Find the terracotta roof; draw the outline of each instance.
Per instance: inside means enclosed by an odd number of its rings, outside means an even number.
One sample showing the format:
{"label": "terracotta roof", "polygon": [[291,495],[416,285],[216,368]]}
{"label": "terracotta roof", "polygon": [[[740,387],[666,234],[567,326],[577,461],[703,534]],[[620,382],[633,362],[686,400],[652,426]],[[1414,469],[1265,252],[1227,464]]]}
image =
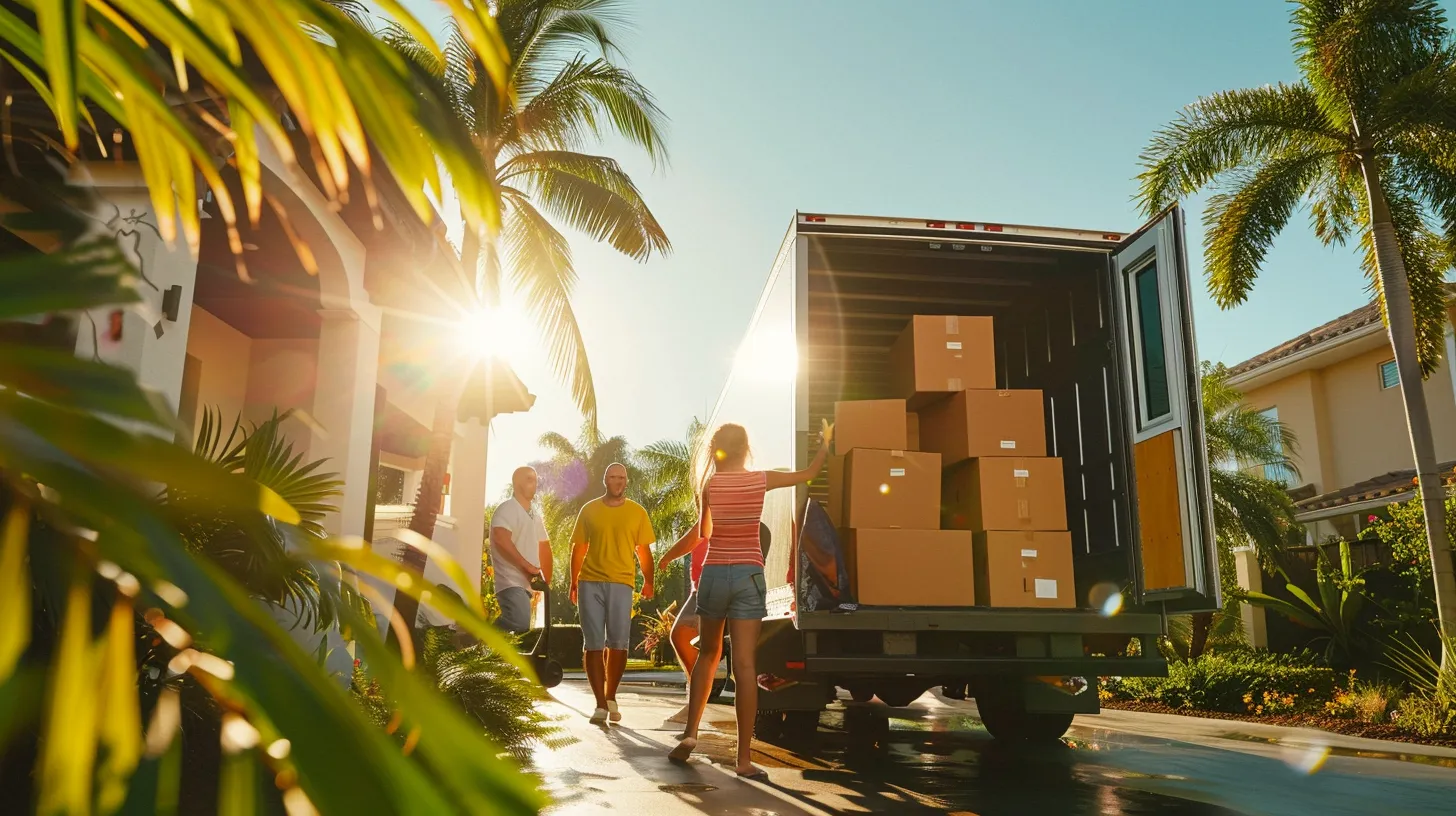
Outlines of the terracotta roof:
{"label": "terracotta roof", "polygon": [[1367,305],[1336,318],[1297,337],[1231,367],[1230,374],[1236,376],[1292,355],[1298,352],[1372,324],[1378,324],[1381,320],[1378,303],[1372,302]]}
{"label": "terracotta roof", "polygon": [[[1392,498],[1415,489],[1416,485],[1414,468],[1386,473],[1328,493],[1297,501],[1295,505],[1298,514],[1361,503],[1384,498]],[[1450,485],[1456,478],[1456,461],[1439,464],[1439,470],[1443,475],[1443,481]]]}

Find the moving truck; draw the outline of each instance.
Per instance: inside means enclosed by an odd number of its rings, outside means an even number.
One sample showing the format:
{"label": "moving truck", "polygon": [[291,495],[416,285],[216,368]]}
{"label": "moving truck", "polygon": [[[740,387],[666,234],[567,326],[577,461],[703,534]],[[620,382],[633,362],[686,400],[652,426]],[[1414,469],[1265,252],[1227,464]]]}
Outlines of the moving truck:
{"label": "moving truck", "polygon": [[[710,425],[734,421],[747,427],[758,464],[808,466],[822,419],[833,420],[836,401],[894,398],[889,348],[915,315],[992,316],[997,389],[1039,389],[1043,395],[1047,455],[1061,458],[1075,579],[1075,609],[1036,609],[972,606],[950,608],[861,606],[851,613],[806,609],[803,581],[789,581],[807,501],[825,501],[825,476],[804,487],[770,493],[762,518],[772,534],[766,569],[770,610],[758,648],[758,669],[775,677],[760,694],[759,730],[770,737],[786,728],[813,727],[821,710],[844,688],[857,700],[905,706],[933,687],[954,698],[975,697],[986,728],[998,739],[1044,741],[1060,738],[1076,713],[1098,712],[1098,677],[1166,674],[1156,643],[1170,613],[1218,609],[1220,599],[1182,214],[1175,206],[1133,233],[988,223],[799,213],[778,253]],[[914,565],[921,574],[934,575],[937,563]]]}

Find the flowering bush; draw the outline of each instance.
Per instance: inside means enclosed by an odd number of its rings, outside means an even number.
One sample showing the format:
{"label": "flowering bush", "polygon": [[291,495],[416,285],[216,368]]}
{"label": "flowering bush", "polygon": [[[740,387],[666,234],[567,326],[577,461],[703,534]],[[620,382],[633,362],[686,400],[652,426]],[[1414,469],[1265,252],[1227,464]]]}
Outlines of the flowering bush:
{"label": "flowering bush", "polygon": [[667,640],[676,620],[678,603],[674,601],[665,609],[653,615],[643,615],[639,617],[644,623],[644,634],[642,640],[639,644],[639,649],[649,656],[659,655],[659,648],[663,642]]}
{"label": "flowering bush", "polygon": [[1320,707],[1320,701],[1331,699],[1343,678],[1331,669],[1317,665],[1310,654],[1284,655],[1254,650],[1228,650],[1187,661],[1171,663],[1167,678],[1105,678],[1102,691],[1113,700],[1120,699],[1157,703],[1171,707],[1232,713],[1286,713]]}
{"label": "flowering bush", "polygon": [[[1429,547],[1425,531],[1424,512],[1418,497],[1388,506],[1388,520],[1374,515],[1368,517],[1368,530],[1391,548],[1392,554],[1390,570],[1403,577],[1416,580],[1429,580],[1432,574]],[[1456,489],[1448,488],[1446,501],[1448,534],[1456,538]]]}

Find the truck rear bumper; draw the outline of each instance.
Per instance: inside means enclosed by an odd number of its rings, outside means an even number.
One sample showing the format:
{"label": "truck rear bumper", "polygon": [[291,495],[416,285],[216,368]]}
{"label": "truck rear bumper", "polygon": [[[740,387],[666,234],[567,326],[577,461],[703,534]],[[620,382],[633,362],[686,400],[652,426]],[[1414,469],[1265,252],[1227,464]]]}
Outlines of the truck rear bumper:
{"label": "truck rear bumper", "polygon": [[1118,676],[1164,676],[1167,672],[1166,661],[1157,657],[1087,657],[1065,658],[978,657],[952,658],[904,656],[842,657],[811,657],[805,659],[805,670],[812,675],[823,675],[842,678],[896,675],[932,678],[962,678],[987,674],[1033,676],[1072,676],[1095,677]]}

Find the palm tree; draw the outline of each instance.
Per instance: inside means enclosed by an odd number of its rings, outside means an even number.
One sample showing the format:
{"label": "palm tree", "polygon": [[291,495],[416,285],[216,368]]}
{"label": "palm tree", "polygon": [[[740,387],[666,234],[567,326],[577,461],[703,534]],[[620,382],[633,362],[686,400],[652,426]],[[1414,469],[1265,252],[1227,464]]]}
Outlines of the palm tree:
{"label": "palm tree", "polygon": [[1194,102],[1155,136],[1141,158],[1139,202],[1149,215],[1205,187],[1216,188],[1205,214],[1208,287],[1222,308],[1245,301],[1269,247],[1300,204],[1309,203],[1315,235],[1328,245],[1343,245],[1353,234],[1363,246],[1363,265],[1385,317],[1399,375],[1429,541],[1440,627],[1448,634],[1456,630],[1456,582],[1429,417],[1421,381],[1440,361],[1445,320],[1445,274],[1452,267],[1456,222],[1456,54],[1444,12],[1434,0],[1296,0],[1291,16],[1296,61],[1302,77],[1297,82],[1217,93]]}
{"label": "palm tree", "polygon": [[706,425],[695,417],[689,424],[685,440],[663,439],[637,450],[635,458],[645,477],[641,490],[644,505],[653,517],[654,527],[661,539],[666,542],[674,541],[697,521],[697,496],[693,488],[694,480],[692,471],[696,453],[702,446]]}
{"label": "palm tree", "polygon": [[[630,72],[609,60],[619,50],[614,38],[623,13],[615,0],[501,0],[493,8],[510,60],[504,89],[497,86],[458,26],[453,26],[444,48],[435,54],[403,25],[382,30],[381,37],[432,78],[429,94],[449,100],[453,126],[467,135],[476,150],[477,171],[498,195],[503,221],[498,242],[468,221],[461,247],[461,264],[479,299],[476,318],[488,320],[507,290],[515,294],[543,333],[553,369],[568,382],[574,399],[594,434],[597,420],[596,397],[585,347],[570,299],[577,275],[568,242],[549,216],[642,262],[671,248],[664,231],[647,207],[632,179],[612,158],[578,152],[604,135],[617,134],[658,160],[664,159],[661,110]],[[421,536],[432,537],[440,489],[446,472],[460,392],[446,381],[438,393],[432,436],[410,527]],[[399,592],[397,608],[405,620],[414,620],[414,599]],[[406,564],[424,570],[425,552],[409,547]]]}
{"label": "palm tree", "polygon": [[[1204,363],[1201,374],[1204,423],[1209,462],[1215,463],[1209,474],[1213,505],[1213,520],[1222,569],[1231,569],[1233,548],[1252,544],[1266,563],[1275,561],[1284,547],[1300,542],[1303,530],[1294,517],[1295,508],[1283,481],[1264,477],[1268,469],[1294,477],[1299,473],[1292,460],[1298,441],[1288,427],[1243,403],[1243,395],[1228,383],[1228,371],[1224,365]],[[1229,631],[1237,617],[1237,599],[1231,599],[1224,611],[1193,614],[1189,628],[1187,656],[1193,659],[1201,655],[1216,630]]]}
{"label": "palm tree", "polygon": [[[584,505],[601,494],[607,467],[616,462],[627,466],[629,481],[628,496],[641,503],[644,474],[638,466],[630,444],[622,435],[604,439],[598,431],[585,423],[579,438],[574,442],[558,432],[548,432],[539,439],[539,444],[550,452],[549,460],[535,464],[540,477],[540,496],[543,517],[553,548],[553,557],[558,564],[570,565],[570,536],[578,514]],[[565,566],[556,569],[555,583],[566,587],[569,576]]]}

